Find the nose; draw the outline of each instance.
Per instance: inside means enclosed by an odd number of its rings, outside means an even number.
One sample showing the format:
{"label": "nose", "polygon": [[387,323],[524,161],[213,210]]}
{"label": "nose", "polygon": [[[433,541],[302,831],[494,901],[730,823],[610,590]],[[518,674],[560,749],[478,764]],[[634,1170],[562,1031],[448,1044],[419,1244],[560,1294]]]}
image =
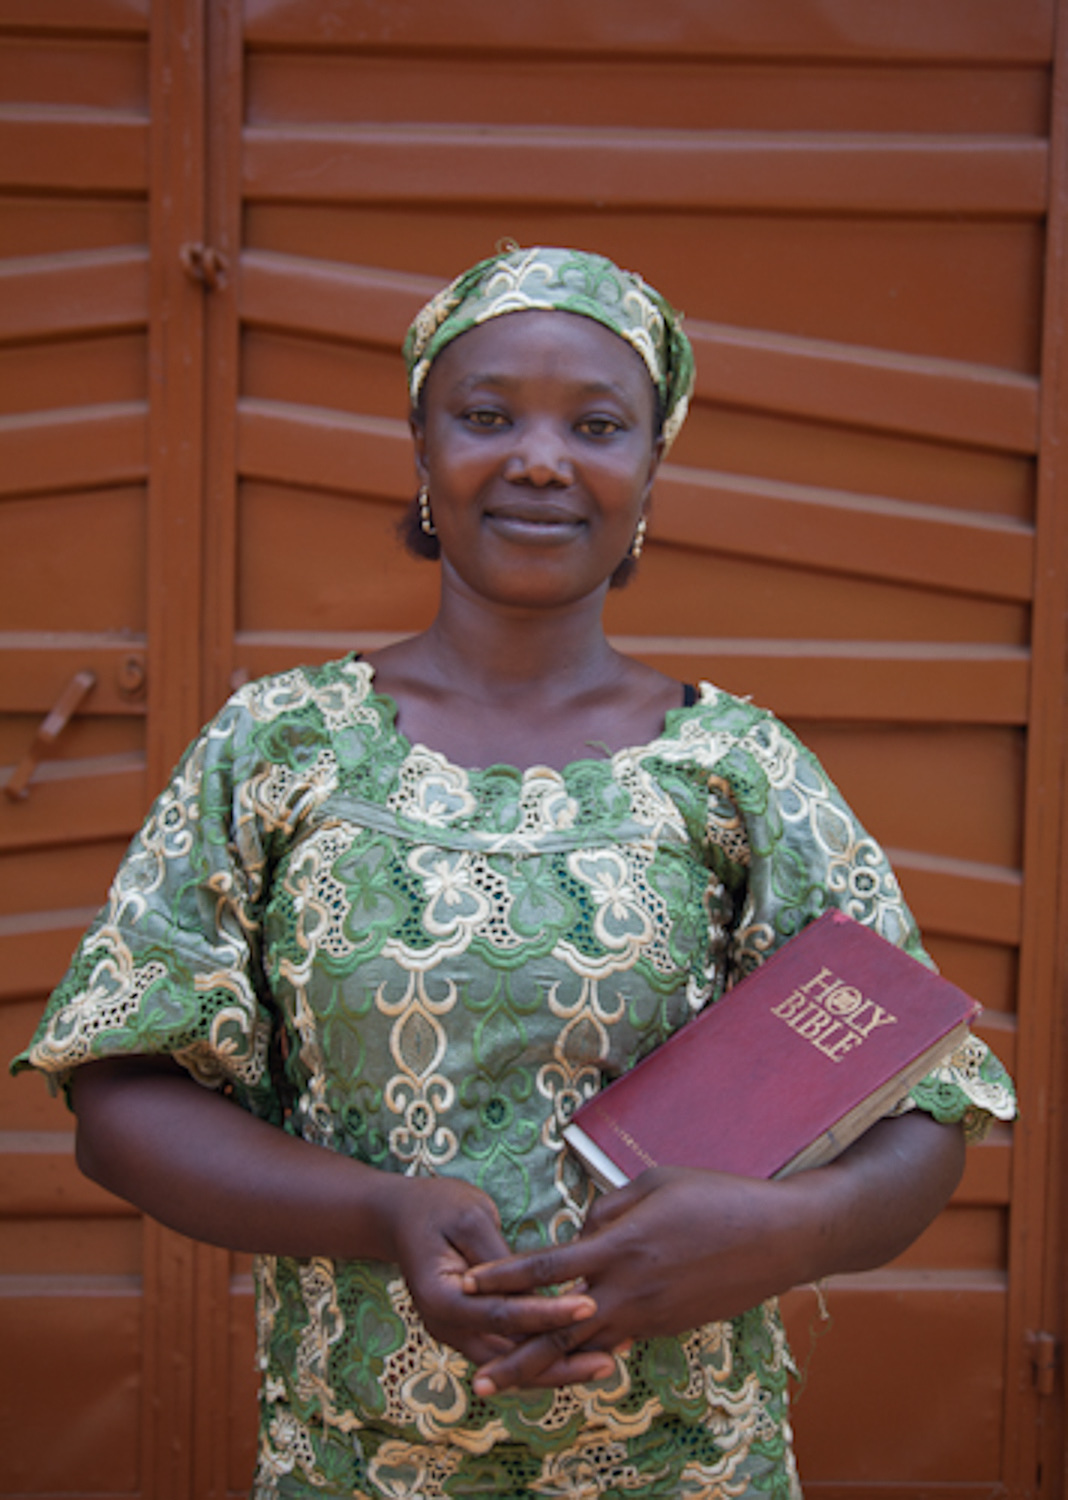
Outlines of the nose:
{"label": "nose", "polygon": [[512,481],[542,487],[570,484],[574,478],[574,470],[564,437],[554,422],[546,421],[526,422],[516,433],[515,446],[506,466],[506,477]]}

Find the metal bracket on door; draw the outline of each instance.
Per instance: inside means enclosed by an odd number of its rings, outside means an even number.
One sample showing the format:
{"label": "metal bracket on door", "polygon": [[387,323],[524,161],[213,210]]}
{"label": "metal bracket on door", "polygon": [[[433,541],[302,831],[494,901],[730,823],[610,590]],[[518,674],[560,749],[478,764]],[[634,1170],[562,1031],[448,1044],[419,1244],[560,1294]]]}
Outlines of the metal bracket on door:
{"label": "metal bracket on door", "polygon": [[225,284],[229,270],[229,261],[225,255],[211,246],[198,242],[187,242],[180,247],[179,259],[184,272],[192,281],[200,283],[208,290],[214,290]]}
{"label": "metal bracket on door", "polygon": [[77,673],[67,684],[37,730],[31,745],[4,787],[5,796],[14,801],[23,800],[28,796],[29,785],[41,758],[51,750],[85,699],[96,685],[96,675],[89,669]]}

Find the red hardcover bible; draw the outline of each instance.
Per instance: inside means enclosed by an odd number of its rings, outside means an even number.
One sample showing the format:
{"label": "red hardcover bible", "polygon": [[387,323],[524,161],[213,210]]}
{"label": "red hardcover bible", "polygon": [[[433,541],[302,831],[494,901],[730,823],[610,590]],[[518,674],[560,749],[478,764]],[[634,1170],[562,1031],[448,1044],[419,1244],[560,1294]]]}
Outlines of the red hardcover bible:
{"label": "red hardcover bible", "polygon": [[700,1167],[767,1179],[828,1162],[907,1095],[910,1087],[959,1046],[980,1006],[967,994],[869,929],[836,910],[823,915],[636,1066],[583,1104],[562,1132],[601,1187],[618,1187],[655,1165]]}

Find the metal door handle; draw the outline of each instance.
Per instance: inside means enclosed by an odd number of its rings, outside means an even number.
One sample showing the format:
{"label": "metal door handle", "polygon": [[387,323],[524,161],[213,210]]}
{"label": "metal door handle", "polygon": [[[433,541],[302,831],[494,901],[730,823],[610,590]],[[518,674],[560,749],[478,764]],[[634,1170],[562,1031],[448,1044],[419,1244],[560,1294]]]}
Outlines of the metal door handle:
{"label": "metal door handle", "polygon": [[41,723],[28,750],[4,787],[5,793],[10,800],[22,800],[28,796],[28,787],[40,759],[50,751],[84,700],[96,685],[96,676],[91,670],[84,670],[79,672],[68,682],[50,711]]}

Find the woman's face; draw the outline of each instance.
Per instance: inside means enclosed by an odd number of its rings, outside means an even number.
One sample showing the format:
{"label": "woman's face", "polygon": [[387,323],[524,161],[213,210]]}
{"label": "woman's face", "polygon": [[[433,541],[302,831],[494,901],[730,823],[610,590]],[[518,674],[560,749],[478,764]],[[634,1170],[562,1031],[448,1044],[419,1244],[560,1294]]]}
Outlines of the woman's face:
{"label": "woman's face", "polygon": [[419,475],[427,486],[447,581],[450,574],[481,596],[502,603],[542,607],[571,603],[603,589],[631,546],[638,521],[646,506],[662,447],[655,435],[655,390],[640,356],[614,332],[583,316],[553,311],[525,311],[498,317],[457,337],[434,361],[424,388],[423,417],[413,422]]}

